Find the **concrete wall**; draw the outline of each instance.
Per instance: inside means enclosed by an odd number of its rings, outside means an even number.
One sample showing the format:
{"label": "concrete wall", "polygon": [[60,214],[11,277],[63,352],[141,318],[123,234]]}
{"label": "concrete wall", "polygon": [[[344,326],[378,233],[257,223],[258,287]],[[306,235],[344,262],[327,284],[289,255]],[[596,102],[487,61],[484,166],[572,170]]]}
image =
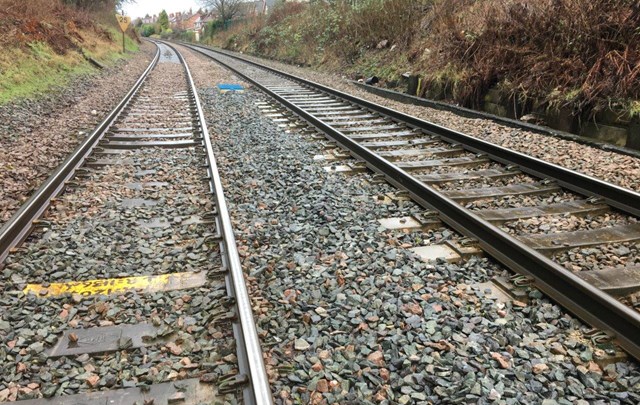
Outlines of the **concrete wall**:
{"label": "concrete wall", "polygon": [[597,114],[591,119],[586,119],[573,115],[571,109],[565,108],[550,110],[534,102],[527,106],[510,99],[495,88],[488,91],[484,99],[483,110],[492,114],[504,117],[520,119],[525,113],[539,119],[539,123],[551,128],[616,145],[640,150],[640,117],[632,118],[621,112],[607,110]]}

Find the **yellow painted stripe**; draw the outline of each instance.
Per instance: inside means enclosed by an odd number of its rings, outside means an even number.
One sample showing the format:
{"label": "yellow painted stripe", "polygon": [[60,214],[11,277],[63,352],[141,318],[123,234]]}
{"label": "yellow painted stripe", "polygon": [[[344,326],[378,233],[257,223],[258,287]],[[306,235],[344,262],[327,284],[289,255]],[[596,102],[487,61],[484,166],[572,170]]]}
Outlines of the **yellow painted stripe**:
{"label": "yellow painted stripe", "polygon": [[168,291],[173,290],[193,288],[203,285],[205,281],[205,272],[196,273],[186,272],[182,273],[165,274],[154,276],[138,276],[121,278],[103,279],[98,279],[82,281],[74,281],[59,283],[52,283],[46,287],[40,284],[28,284],[23,291],[26,294],[30,293],[48,297],[53,297],[65,294],[79,294],[85,296],[117,294],[132,290],[138,290],[144,292]]}

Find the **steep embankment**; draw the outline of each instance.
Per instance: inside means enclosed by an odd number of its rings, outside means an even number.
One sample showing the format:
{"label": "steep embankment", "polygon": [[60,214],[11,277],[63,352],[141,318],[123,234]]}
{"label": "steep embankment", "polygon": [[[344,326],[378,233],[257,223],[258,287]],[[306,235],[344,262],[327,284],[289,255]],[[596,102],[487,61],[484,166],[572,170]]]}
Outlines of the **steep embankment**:
{"label": "steep embankment", "polygon": [[[372,0],[353,6],[345,2],[286,3],[279,6],[266,17],[247,20],[224,32],[217,32],[210,40],[212,44],[289,63],[311,66],[355,78],[376,75],[389,87],[407,87],[401,75],[408,71],[422,79],[418,94],[429,98],[444,99],[469,107],[517,118],[531,113],[555,128],[590,136],[601,137],[618,144],[640,148],[640,138],[632,139],[633,132],[640,129],[640,47],[640,4],[634,0],[544,0],[536,2],[521,0],[491,0],[482,2],[466,0]],[[605,125],[592,126],[594,119]]]}
{"label": "steep embankment", "polygon": [[[101,4],[105,7],[104,18],[100,18],[100,10],[82,11],[48,0],[0,1],[0,228],[68,155],[119,102],[151,61],[155,53],[155,47],[147,43],[140,44],[141,52],[121,54],[121,38],[110,24],[99,25],[96,21],[114,20],[112,0],[91,0],[91,5]],[[83,54],[98,61],[105,69],[99,69],[86,60]],[[127,49],[137,49],[138,45],[128,40]]]}
{"label": "steep embankment", "polygon": [[[66,5],[58,0],[31,0],[27,1],[9,0],[0,0],[0,49],[0,104],[19,98],[30,97],[36,94],[67,83],[75,76],[94,72],[96,68],[89,59],[105,65],[110,65],[122,58],[120,36],[115,26],[96,22],[99,18],[98,11],[104,15],[104,10],[92,10],[80,9]],[[127,50],[137,51],[139,46],[131,37],[127,37]],[[105,2],[103,7],[114,7]]]}

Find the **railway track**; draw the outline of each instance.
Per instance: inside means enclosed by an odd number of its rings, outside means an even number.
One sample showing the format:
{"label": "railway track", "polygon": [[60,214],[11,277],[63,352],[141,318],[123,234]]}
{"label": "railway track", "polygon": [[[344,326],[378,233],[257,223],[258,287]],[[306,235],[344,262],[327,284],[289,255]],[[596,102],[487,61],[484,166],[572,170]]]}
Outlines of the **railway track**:
{"label": "railway track", "polygon": [[[268,94],[289,110],[346,150],[359,161],[339,165],[342,156],[333,156],[333,170],[350,170],[372,169],[430,211],[428,218],[400,218],[401,223],[419,227],[432,225],[435,216],[459,232],[492,256],[524,277],[518,283],[533,283],[554,300],[600,331],[594,341],[605,342],[613,339],[635,358],[640,358],[640,315],[633,305],[634,296],[640,289],[640,269],[636,261],[640,231],[640,194],[427,122],[273,69],[235,55],[199,46],[186,45],[232,70]],[[576,265],[575,258],[608,257],[611,251],[621,251],[628,260],[583,260]],[[461,254],[465,246],[458,246]]]}
{"label": "railway track", "polygon": [[25,404],[179,404],[224,403],[271,404],[271,395],[227,207],[200,102],[188,67],[180,54],[169,45],[159,43],[155,59],[119,105],[0,230],[0,371],[0,402],[18,400]]}

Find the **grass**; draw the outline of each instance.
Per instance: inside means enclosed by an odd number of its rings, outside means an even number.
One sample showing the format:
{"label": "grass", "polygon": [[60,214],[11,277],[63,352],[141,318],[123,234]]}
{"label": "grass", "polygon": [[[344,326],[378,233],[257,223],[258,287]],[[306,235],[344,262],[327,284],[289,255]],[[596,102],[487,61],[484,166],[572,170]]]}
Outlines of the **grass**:
{"label": "grass", "polygon": [[125,35],[125,48],[127,52],[126,54],[122,54],[122,32],[109,26],[107,29],[114,41],[111,43],[105,43],[105,41],[93,33],[88,33],[84,35],[84,42],[82,46],[86,54],[107,65],[112,64],[119,60],[126,58],[131,53],[138,52],[140,47],[138,43],[132,39],[129,35]]}
{"label": "grass", "polygon": [[46,91],[56,86],[65,84],[74,76],[90,72],[91,68],[78,53],[61,56],[56,54],[46,45],[42,43],[31,43],[28,50],[16,49],[5,49],[0,56],[0,105],[19,98],[27,98]]}
{"label": "grass", "polygon": [[[76,50],[69,50],[63,54],[56,53],[50,46],[42,42],[31,42],[25,47],[7,47],[0,54],[0,105],[22,98],[36,98],[68,83],[78,76],[96,73],[98,71]],[[139,45],[128,36],[125,37],[127,54],[121,54],[121,33],[114,28],[107,28],[112,37],[120,40],[110,41],[92,31],[81,31],[82,41],[78,43],[86,55],[91,57],[105,66],[109,66],[139,50]]]}

